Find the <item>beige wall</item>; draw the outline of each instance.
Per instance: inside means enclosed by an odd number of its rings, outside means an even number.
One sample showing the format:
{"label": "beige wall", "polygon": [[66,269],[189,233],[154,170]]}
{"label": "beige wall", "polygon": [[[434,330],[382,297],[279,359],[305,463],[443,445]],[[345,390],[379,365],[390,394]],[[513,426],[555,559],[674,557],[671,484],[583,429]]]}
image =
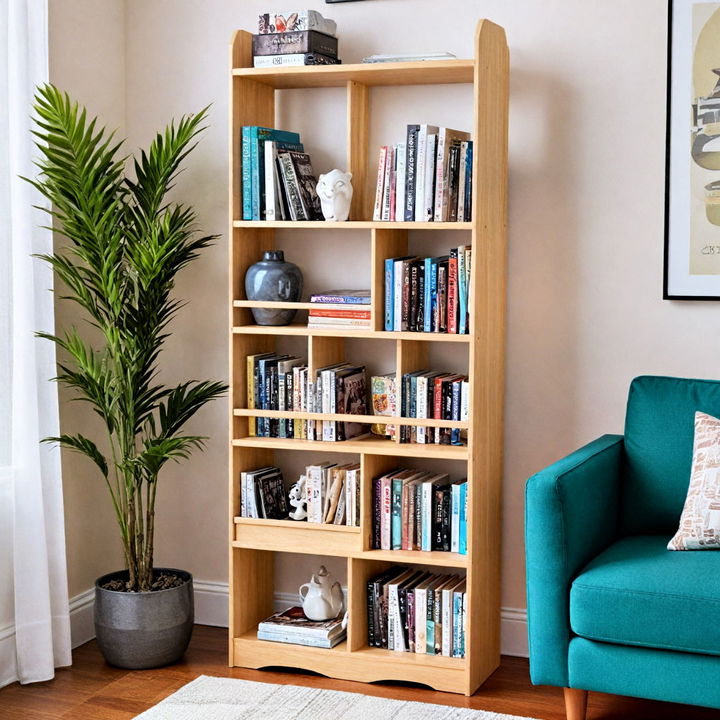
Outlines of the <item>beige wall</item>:
{"label": "beige wall", "polygon": [[[638,373],[657,373],[717,377],[718,335],[715,331],[715,305],[661,301],[663,222],[666,0],[579,2],[572,0],[462,0],[440,4],[432,0],[375,0],[368,2],[316,6],[338,21],[342,58],[349,63],[375,51],[446,50],[469,57],[475,19],[484,15],[506,27],[511,51],[510,204],[510,252],[503,557],[503,606],[524,608],[523,487],[527,475],[601,433],[621,431],[628,383]],[[253,27],[256,13],[267,7],[267,1],[126,0],[125,126],[132,147],[146,144],[154,131],[171,117],[212,103],[211,125],[177,187],[176,196],[197,206],[201,227],[224,236],[182,279],[177,290],[191,301],[178,323],[163,364],[166,378],[226,377],[227,47],[232,29]],[[186,567],[203,580],[226,580],[226,402],[219,402],[199,416],[193,428],[212,437],[207,453],[167,472],[161,492],[156,562]],[[400,140],[405,123],[412,121],[470,127],[470,101],[460,87],[428,92],[419,89],[374,91],[372,146]],[[301,131],[319,172],[344,162],[344,108],[342,92],[331,90],[302,95],[288,92],[279,109],[281,123]],[[76,556],[88,511],[87,498],[72,488],[86,481],[66,468],[68,531],[74,591],[100,571],[95,551]],[[96,37],[71,44],[79,60],[97,44],[108,55],[99,77],[81,61],[65,69],[70,87],[77,87],[95,107],[105,102],[107,64],[119,65],[123,49]],[[363,258],[367,246],[357,237],[330,247],[338,284],[352,277],[352,257]],[[294,556],[281,566],[276,589],[291,592],[308,567]],[[297,240],[316,254],[319,245],[309,236]],[[305,268],[311,286],[328,280]],[[87,3],[62,2],[63,15]]]}
{"label": "beige wall", "polygon": [[[49,0],[50,46],[50,81],[98,115],[102,124],[118,128],[121,136],[125,131],[125,5],[123,0]],[[69,589],[71,597],[88,589],[99,575],[112,571],[121,565],[122,557],[114,526],[114,517],[103,481],[88,461],[64,450],[62,459]],[[60,390],[62,432],[80,432],[94,438],[102,438],[97,425],[90,417],[88,405],[69,401],[69,393]],[[56,312],[56,324],[59,329],[73,323],[82,324],[74,304],[58,301]]]}

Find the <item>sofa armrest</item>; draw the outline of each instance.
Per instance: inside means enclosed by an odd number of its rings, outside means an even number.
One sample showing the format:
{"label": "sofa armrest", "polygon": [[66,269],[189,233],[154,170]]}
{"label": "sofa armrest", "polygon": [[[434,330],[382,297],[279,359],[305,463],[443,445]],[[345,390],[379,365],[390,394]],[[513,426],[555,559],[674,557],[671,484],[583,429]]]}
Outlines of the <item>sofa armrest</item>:
{"label": "sofa armrest", "polygon": [[618,501],[623,452],[623,437],[618,435],[604,435],[530,478],[526,486],[525,532],[529,637],[531,678],[533,683],[568,687],[568,649],[571,636],[569,617],[569,597],[570,585],[577,572],[616,538],[618,518]]}

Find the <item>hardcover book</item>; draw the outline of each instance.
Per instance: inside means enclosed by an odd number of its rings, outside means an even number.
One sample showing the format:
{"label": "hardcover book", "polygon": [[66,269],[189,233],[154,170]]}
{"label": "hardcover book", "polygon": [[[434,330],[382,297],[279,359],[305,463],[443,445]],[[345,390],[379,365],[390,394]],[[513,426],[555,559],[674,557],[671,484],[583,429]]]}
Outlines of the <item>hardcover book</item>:
{"label": "hardcover book", "polygon": [[337,30],[336,23],[332,19],[324,18],[320,12],[310,9],[287,12],[273,12],[260,14],[258,22],[258,34],[264,34],[314,30],[329,35],[335,35]]}
{"label": "hardcover book", "polygon": [[335,37],[311,30],[278,33],[253,35],[252,50],[254,56],[265,56],[287,54],[318,53],[333,58],[337,58],[338,52],[338,41]]}
{"label": "hardcover book", "polygon": [[257,68],[299,66],[322,65],[328,65],[341,64],[341,60],[318,53],[290,53],[292,54],[274,55],[264,55],[254,56],[253,61],[253,66]]}

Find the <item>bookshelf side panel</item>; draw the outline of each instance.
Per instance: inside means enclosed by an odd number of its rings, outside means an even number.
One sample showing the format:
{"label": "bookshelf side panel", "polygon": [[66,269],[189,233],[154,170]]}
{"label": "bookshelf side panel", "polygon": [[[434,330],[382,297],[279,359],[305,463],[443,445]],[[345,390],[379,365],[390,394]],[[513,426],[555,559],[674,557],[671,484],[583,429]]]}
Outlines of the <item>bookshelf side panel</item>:
{"label": "bookshelf side panel", "polygon": [[500,560],[504,379],[506,252],[508,60],[504,29],[484,19],[477,27],[474,84],[474,154],[473,241],[471,323],[472,336],[469,367],[471,380],[468,477],[470,481],[468,507],[468,588],[471,610],[467,615],[467,694],[471,694],[498,667],[500,658]]}

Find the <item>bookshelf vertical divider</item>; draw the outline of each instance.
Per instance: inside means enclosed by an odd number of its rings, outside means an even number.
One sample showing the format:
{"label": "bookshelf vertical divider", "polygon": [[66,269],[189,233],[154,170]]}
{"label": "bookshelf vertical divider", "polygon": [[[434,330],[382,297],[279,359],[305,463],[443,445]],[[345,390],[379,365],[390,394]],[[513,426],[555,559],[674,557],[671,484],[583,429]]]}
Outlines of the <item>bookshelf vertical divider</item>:
{"label": "bookshelf vertical divider", "polygon": [[[503,28],[483,19],[477,23],[474,60],[256,69],[252,67],[251,34],[240,30],[233,35],[230,51],[230,277],[229,281],[231,406],[230,411],[229,514],[229,665],[245,667],[290,666],[357,681],[400,680],[420,682],[441,690],[471,695],[498,666],[500,625],[500,529],[503,427],[506,256],[508,53]],[[371,330],[314,331],[299,325],[265,328],[254,325],[244,292],[244,273],[275,241],[275,229],[316,226],[308,223],[242,221],[241,127],[245,125],[275,126],[275,93],[285,88],[345,87],[347,104],[347,167],[353,174],[354,194],[349,223],[316,223],[319,229],[365,228],[370,242]],[[435,223],[371,222],[375,176],[370,164],[369,131],[372,86],[428,85],[465,82],[473,91],[473,220],[457,224],[457,230],[469,231],[473,248],[469,300],[470,334],[462,336],[384,332],[384,259],[407,254],[410,230],[433,231]],[[306,336],[309,369],[345,360],[346,337],[395,341],[396,377],[428,366],[430,344],[440,340],[449,350],[467,352],[470,399],[466,447],[400,444],[397,439],[329,443],[253,437],[254,420],[247,396],[247,355],[275,350],[276,338],[286,335]],[[378,551],[371,548],[372,517],[371,496],[373,478],[412,457],[465,461],[468,481],[468,554]],[[462,658],[394,652],[367,646],[366,585],[369,578],[394,564],[466,569],[467,581],[466,657]],[[279,462],[287,449],[354,453],[361,466],[360,528],[240,518],[240,472]],[[317,554],[347,558],[348,640],[330,650],[256,640],[257,623],[273,612],[275,554],[279,552]]]}

